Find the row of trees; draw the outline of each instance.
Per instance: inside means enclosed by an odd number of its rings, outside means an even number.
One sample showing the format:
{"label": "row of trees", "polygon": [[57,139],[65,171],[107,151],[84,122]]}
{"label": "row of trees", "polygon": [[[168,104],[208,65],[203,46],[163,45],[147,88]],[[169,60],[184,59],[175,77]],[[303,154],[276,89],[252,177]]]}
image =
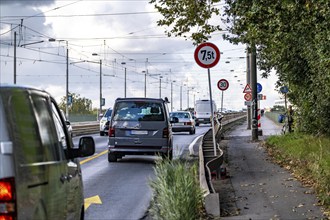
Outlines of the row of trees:
{"label": "row of trees", "polygon": [[196,1],[186,0],[181,0],[179,5],[176,1],[158,0],[149,0],[165,18],[158,21],[158,25],[168,26],[167,35],[183,36],[192,40],[195,45],[209,39],[209,34],[222,30],[218,24],[212,25],[210,18],[216,16],[226,24],[229,34],[225,34],[223,38],[235,44],[240,43],[257,46],[257,63],[263,77],[267,77],[274,70],[279,78],[277,83],[278,87],[285,85],[289,87],[288,100],[297,107],[297,125],[299,130],[309,133],[330,135],[330,88],[330,30],[329,26],[330,16],[330,0],[284,0],[280,1],[266,0],[227,0],[223,1],[217,0],[200,0]]}
{"label": "row of trees", "polygon": [[[95,114],[97,113],[97,109],[92,110],[92,102],[91,100],[84,97],[80,97],[80,95],[75,93],[71,93],[70,95],[72,96],[72,103],[70,106],[70,113],[73,114],[86,115],[91,114]],[[65,113],[66,105],[66,96],[65,96],[61,98],[59,105],[59,106]]]}

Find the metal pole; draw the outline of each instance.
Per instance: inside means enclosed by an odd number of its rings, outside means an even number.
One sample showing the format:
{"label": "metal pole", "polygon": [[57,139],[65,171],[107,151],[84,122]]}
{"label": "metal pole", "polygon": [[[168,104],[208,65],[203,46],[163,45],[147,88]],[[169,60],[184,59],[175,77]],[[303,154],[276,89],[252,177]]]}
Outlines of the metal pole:
{"label": "metal pole", "polygon": [[161,76],[159,79],[159,84],[160,82],[159,87],[159,98],[161,98]]}
{"label": "metal pole", "polygon": [[254,141],[258,140],[258,113],[257,108],[258,110],[257,93],[257,78],[256,59],[256,48],[254,44],[252,45],[251,46],[250,62],[251,74],[251,79],[252,99],[252,140]]}
{"label": "metal pole", "polygon": [[68,45],[68,41],[66,41],[66,117],[68,121],[69,119],[69,110],[68,105],[69,105],[68,101],[69,91],[69,82],[68,84],[69,78],[69,54]]}
{"label": "metal pole", "polygon": [[126,82],[127,84],[126,79],[126,66],[125,69],[125,74],[124,79],[125,77],[124,90],[124,96],[126,99],[127,92],[126,94],[127,86]]}
{"label": "metal pole", "polygon": [[147,70],[145,73],[145,77],[144,81],[145,79],[144,92],[144,96],[146,99],[146,88],[147,74]]}
{"label": "metal pole", "polygon": [[99,114],[102,114],[102,61],[100,58],[100,105],[99,110],[100,110]]}
{"label": "metal pole", "polygon": [[223,111],[223,90],[220,92],[222,92],[221,105],[221,114]]}
{"label": "metal pole", "polygon": [[171,82],[171,112],[173,112],[173,82]]}
{"label": "metal pole", "polygon": [[214,114],[213,105],[212,94],[211,83],[210,70],[208,67],[208,72],[209,88],[210,97],[211,113],[211,117],[212,133],[213,142],[214,152],[214,156],[218,155],[217,154],[216,149],[216,143],[214,129]]}
{"label": "metal pole", "polygon": [[187,86],[187,110],[189,110],[189,88]]}
{"label": "metal pole", "polygon": [[16,53],[16,30],[14,33],[14,84],[16,84],[16,62],[17,58]]}
{"label": "metal pole", "polygon": [[[247,84],[251,84],[251,83],[250,74],[251,76],[250,70],[251,72],[250,67],[250,60],[249,55],[250,57],[250,50],[248,46],[247,48],[247,52],[246,61],[247,65],[246,76],[246,82]],[[247,105],[247,129],[251,129],[251,103]]]}
{"label": "metal pole", "polygon": [[182,110],[182,84],[180,87],[180,110]]}

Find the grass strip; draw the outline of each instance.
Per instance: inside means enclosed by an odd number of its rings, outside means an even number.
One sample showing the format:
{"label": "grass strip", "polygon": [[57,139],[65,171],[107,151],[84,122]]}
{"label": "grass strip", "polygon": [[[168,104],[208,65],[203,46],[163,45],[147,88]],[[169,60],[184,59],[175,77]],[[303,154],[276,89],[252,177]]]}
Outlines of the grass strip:
{"label": "grass strip", "polygon": [[297,178],[301,180],[305,185],[313,187],[317,193],[319,199],[320,205],[324,206],[327,210],[326,214],[329,215],[330,207],[330,137],[318,137],[310,135],[298,133],[290,133],[290,134],[279,136],[272,136],[267,139],[265,143],[269,153],[276,161],[278,163],[287,169],[291,170]]}

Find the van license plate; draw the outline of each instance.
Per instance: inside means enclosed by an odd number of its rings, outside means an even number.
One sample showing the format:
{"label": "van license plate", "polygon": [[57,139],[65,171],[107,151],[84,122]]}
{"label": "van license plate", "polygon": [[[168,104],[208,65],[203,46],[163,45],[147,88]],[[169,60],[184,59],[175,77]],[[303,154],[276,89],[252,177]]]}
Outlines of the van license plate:
{"label": "van license plate", "polygon": [[142,130],[131,130],[131,134],[134,135],[147,135],[148,133],[148,131]]}

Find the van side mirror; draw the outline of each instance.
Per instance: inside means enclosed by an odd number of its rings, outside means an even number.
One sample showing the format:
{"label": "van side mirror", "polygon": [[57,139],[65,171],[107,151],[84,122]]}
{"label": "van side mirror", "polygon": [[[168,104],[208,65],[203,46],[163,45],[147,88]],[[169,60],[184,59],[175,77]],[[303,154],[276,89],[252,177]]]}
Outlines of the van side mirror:
{"label": "van side mirror", "polygon": [[83,136],[85,137],[81,137],[79,141],[79,148],[74,148],[68,149],[68,150],[67,154],[70,160],[71,159],[81,157],[85,157],[93,155],[95,152],[95,143],[93,137],[89,136]]}
{"label": "van side mirror", "polygon": [[95,143],[93,137],[89,136],[84,136],[86,137],[81,137],[79,141],[79,145],[80,157],[84,157],[93,155],[95,152]]}

